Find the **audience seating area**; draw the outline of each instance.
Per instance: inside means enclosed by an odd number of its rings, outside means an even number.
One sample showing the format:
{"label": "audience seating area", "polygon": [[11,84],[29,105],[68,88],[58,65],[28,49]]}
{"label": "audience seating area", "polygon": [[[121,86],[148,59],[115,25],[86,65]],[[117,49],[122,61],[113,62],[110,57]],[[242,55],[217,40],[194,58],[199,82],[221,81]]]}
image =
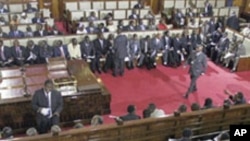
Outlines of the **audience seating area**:
{"label": "audience seating area", "polygon": [[75,141],[93,141],[91,140],[106,141],[122,140],[131,141],[143,141],[148,140],[161,141],[165,141],[169,138],[180,138],[182,133],[183,129],[187,127],[193,129],[193,139],[197,140],[198,135],[214,132],[223,131],[229,129],[230,125],[235,124],[249,124],[250,122],[249,115],[250,117],[250,104],[245,105],[233,106],[228,109],[222,107],[199,111],[193,112],[184,113],[179,116],[175,116],[171,115],[167,117],[159,118],[153,118],[124,122],[123,125],[112,124],[106,125],[101,125],[94,127],[89,127],[78,129],[73,129],[62,132],[57,136],[53,136],[50,134],[39,135],[34,137],[26,137],[15,140],[18,141],[53,141],[57,140],[64,141],[70,140]]}
{"label": "audience seating area", "polygon": [[248,38],[244,36],[240,33],[234,30],[228,28],[227,27],[225,31],[228,33],[228,36],[230,39],[234,36],[232,35],[236,35],[238,39],[238,40],[242,40],[246,50],[246,54],[245,56],[241,56],[240,60],[239,61],[238,68],[237,66],[237,71],[245,71],[250,70],[250,48],[249,46],[250,42],[250,38]]}

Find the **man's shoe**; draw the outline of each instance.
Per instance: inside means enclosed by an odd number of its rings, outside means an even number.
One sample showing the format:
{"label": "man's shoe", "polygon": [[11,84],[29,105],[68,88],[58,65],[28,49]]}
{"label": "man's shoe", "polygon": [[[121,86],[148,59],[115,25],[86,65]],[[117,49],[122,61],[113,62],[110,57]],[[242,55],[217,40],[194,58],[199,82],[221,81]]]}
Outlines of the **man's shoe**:
{"label": "man's shoe", "polygon": [[192,92],[196,92],[197,90],[197,88],[195,88],[195,90],[194,88]]}
{"label": "man's shoe", "polygon": [[112,74],[115,78],[117,75],[113,73],[114,74]]}
{"label": "man's shoe", "polygon": [[186,92],[186,94],[182,96],[186,99],[188,99],[188,94]]}

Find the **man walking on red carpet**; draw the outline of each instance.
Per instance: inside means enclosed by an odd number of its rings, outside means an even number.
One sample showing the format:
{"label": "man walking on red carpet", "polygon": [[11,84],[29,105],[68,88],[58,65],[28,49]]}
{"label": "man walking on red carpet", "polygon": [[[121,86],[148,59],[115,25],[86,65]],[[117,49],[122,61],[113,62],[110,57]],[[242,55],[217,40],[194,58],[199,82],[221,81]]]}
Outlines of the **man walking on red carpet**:
{"label": "man walking on red carpet", "polygon": [[207,62],[206,55],[202,52],[203,48],[204,47],[200,45],[198,46],[197,46],[195,51],[188,57],[187,62],[190,66],[189,72],[191,80],[190,85],[185,95],[184,94],[184,98],[188,98],[189,94],[194,92],[197,91],[196,82],[200,75],[204,75],[205,72],[207,67]]}

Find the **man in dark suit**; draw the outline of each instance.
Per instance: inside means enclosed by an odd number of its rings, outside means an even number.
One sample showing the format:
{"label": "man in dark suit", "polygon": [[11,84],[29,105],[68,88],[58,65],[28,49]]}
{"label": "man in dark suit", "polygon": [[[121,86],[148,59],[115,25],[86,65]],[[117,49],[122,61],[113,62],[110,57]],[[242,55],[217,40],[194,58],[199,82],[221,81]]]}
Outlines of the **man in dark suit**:
{"label": "man in dark suit", "polygon": [[129,41],[128,56],[129,56],[128,69],[133,69],[134,67],[134,60],[137,60],[139,58],[141,51],[140,46],[140,42],[138,38],[138,35],[136,34],[134,34],[132,39]]}
{"label": "man in dark suit", "polygon": [[129,113],[123,116],[120,116],[119,118],[124,121],[129,121],[134,120],[141,119],[141,117],[137,115],[136,115],[135,111],[136,113],[136,107],[134,105],[129,105],[127,108],[127,112]]}
{"label": "man in dark suit", "polygon": [[16,38],[13,42],[13,46],[11,48],[12,58],[13,56],[14,62],[13,62],[14,64],[19,66],[24,64],[27,57],[27,51],[25,47],[20,45],[18,40]]}
{"label": "man in dark suit", "polygon": [[149,49],[148,56],[145,61],[146,61],[147,66],[147,70],[148,68],[149,70],[153,68],[156,68],[156,64],[157,66],[156,61],[157,53],[158,53],[161,48],[162,50],[163,45],[161,40],[161,36],[159,33],[155,35],[150,41],[150,46],[149,46],[150,48]]}
{"label": "man in dark suit", "polygon": [[37,30],[34,32],[34,37],[41,37],[49,35],[48,34],[48,32],[47,31],[43,29],[43,25],[41,24],[37,24],[36,27]]}
{"label": "man in dark suit", "polygon": [[54,56],[53,48],[47,44],[46,40],[41,40],[43,41],[39,41],[39,62],[42,63],[46,63],[48,59],[49,58],[50,58]]}
{"label": "man in dark suit", "polygon": [[128,22],[130,23],[125,27],[125,31],[135,31],[136,29],[135,22],[136,21],[132,20]]}
{"label": "man in dark suit", "polygon": [[138,21],[138,25],[136,26],[136,30],[139,31],[143,31],[147,30],[147,26],[143,24],[143,23],[142,19],[139,19]]}
{"label": "man in dark suit", "polygon": [[238,17],[237,17],[235,12],[233,12],[231,16],[227,19],[227,24],[226,25],[230,28],[235,29],[233,30],[239,31],[240,27],[239,25],[239,21]]}
{"label": "man in dark suit", "polygon": [[57,40],[56,42],[55,40],[54,55],[52,56],[57,57],[62,57],[66,59],[70,59],[70,57],[67,46],[65,44],[64,46],[62,40]]}
{"label": "man in dark suit", "polygon": [[51,31],[50,30],[48,34],[51,35],[62,35],[64,34],[60,31],[58,29],[56,25],[53,25]]}
{"label": "man in dark suit", "polygon": [[144,7],[143,0],[138,0],[138,3],[134,5],[134,7],[132,8],[137,9],[143,9]]}
{"label": "man in dark suit", "polygon": [[172,44],[172,40],[170,36],[169,35],[169,31],[165,31],[164,33],[164,37],[163,35],[161,40],[162,42],[162,51],[163,57],[162,55],[163,65],[165,66],[169,63],[168,60],[168,56],[169,58],[168,53],[169,55],[169,50]]}
{"label": "man in dark suit", "polygon": [[8,34],[6,32],[2,31],[2,27],[0,25],[0,38],[8,38]]}
{"label": "man in dark suit", "polygon": [[83,41],[80,42],[81,51],[82,53],[82,57],[86,62],[90,62],[90,68],[92,72],[95,72],[96,69],[95,68],[96,61],[95,58],[96,58],[95,55],[96,54],[95,51],[94,43],[91,40],[90,42],[89,36],[85,36],[83,40]]}
{"label": "man in dark suit", "polygon": [[29,3],[26,4],[26,9],[22,12],[28,13],[37,12],[38,10],[36,8],[32,7],[33,6]]}
{"label": "man in dark suit", "polygon": [[113,46],[114,52],[114,67],[113,76],[115,77],[119,74],[121,76],[123,76],[124,72],[124,65],[125,57],[127,57],[128,51],[128,40],[126,35],[123,35],[121,29],[118,29],[117,33],[117,37],[114,40],[114,48]]}
{"label": "man in dark suit", "polygon": [[0,65],[1,67],[10,66],[12,64],[13,60],[11,52],[10,47],[8,47],[3,44],[3,40],[0,40]]}
{"label": "man in dark suit", "polygon": [[209,0],[206,0],[205,5],[205,9],[204,16],[209,16],[209,17],[213,16],[213,6],[212,6],[210,2],[209,4]]}
{"label": "man in dark suit", "polygon": [[31,64],[38,64],[39,62],[38,63],[39,57],[39,47],[35,44],[33,40],[28,40],[27,43],[26,51],[28,55],[26,61],[24,62]]}
{"label": "man in dark suit", "polygon": [[17,25],[13,24],[15,25],[11,25],[10,27],[9,38],[23,38],[24,37],[24,33],[22,31],[18,30]]}
{"label": "man in dark suit", "polygon": [[8,13],[10,11],[8,9],[4,8],[4,5],[6,5],[2,2],[0,2],[0,13]]}
{"label": "man in dark suit", "polygon": [[[216,53],[215,61],[217,63],[221,63],[223,58],[222,58],[224,54],[225,54],[229,47],[230,42],[228,36],[228,34],[227,33],[223,33],[223,35],[220,39],[217,46],[215,48],[215,52],[213,53]],[[211,55],[214,56],[215,56],[215,55]]]}
{"label": "man in dark suit", "polygon": [[95,26],[93,21],[90,21],[88,26],[86,28],[87,33],[91,34],[96,33],[97,33],[98,30],[97,29]]}
{"label": "man in dark suit", "polygon": [[101,23],[98,25],[97,32],[103,32],[101,33],[108,32],[110,31],[104,26],[104,23]]}
{"label": "man in dark suit", "polygon": [[146,67],[147,65],[145,61],[145,59],[147,56],[149,51],[150,37],[148,34],[145,38],[141,39],[140,44],[141,53],[137,64],[138,67],[142,67],[145,63]]}
{"label": "man in dark suit", "polygon": [[108,48],[107,40],[104,38],[103,33],[98,33],[98,38],[93,41],[95,50],[95,63],[96,63],[93,71],[96,71],[97,69],[98,73],[101,73],[101,69],[100,58],[106,57],[106,55]]}
{"label": "man in dark suit", "polygon": [[44,88],[42,88],[36,91],[35,92],[32,99],[32,107],[33,109],[36,113],[37,119],[36,117],[37,123],[37,127],[38,131],[40,134],[47,133],[53,125],[58,125],[59,123],[59,115],[63,108],[63,99],[60,92],[56,91],[54,88],[54,86],[52,80],[46,80],[44,84]]}
{"label": "man in dark suit", "polygon": [[140,18],[138,14],[137,13],[136,9],[132,9],[132,14],[127,18],[130,19],[139,19]]}
{"label": "man in dark suit", "polygon": [[41,17],[41,13],[37,12],[34,18],[32,18],[32,22],[33,24],[37,23],[41,23],[40,24],[45,22],[43,18]]}
{"label": "man in dark suit", "polygon": [[191,54],[187,60],[187,64],[189,64],[190,65],[189,72],[191,80],[190,86],[189,87],[185,95],[184,94],[184,98],[188,98],[189,94],[194,92],[197,91],[196,82],[199,77],[199,76],[203,75],[206,71],[207,65],[207,60],[206,55],[202,52],[203,48],[204,47],[200,45],[196,47],[196,51],[192,52]]}

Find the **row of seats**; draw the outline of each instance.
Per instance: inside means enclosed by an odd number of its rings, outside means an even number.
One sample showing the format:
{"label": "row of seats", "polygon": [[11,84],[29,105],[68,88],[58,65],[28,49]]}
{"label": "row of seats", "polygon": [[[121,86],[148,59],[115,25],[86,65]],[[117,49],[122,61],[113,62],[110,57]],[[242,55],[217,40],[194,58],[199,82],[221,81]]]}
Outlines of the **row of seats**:
{"label": "row of seats", "polygon": [[[128,19],[128,18],[132,13],[132,9],[118,9],[114,10],[73,10],[68,12],[70,12],[69,16],[71,16],[67,19],[74,20],[78,20],[82,17],[87,17],[89,16],[91,12],[95,12],[95,14],[98,19],[102,19],[109,13],[113,14],[113,19]],[[213,10],[214,12],[214,16],[226,16],[226,17],[230,16],[232,12],[235,12],[237,16],[239,13],[239,7],[223,7],[221,8],[214,8]],[[137,9],[137,14],[142,18],[147,14],[150,9],[139,9],[138,11]],[[187,8],[184,8],[180,9],[184,15],[188,12],[188,10]],[[196,8],[197,9],[193,9],[195,13],[200,11],[200,9]],[[159,15],[155,15],[157,18],[161,16]],[[168,11],[167,9],[166,11]]]}
{"label": "row of seats", "polygon": [[31,6],[37,9],[38,9],[38,2],[33,0],[31,1],[29,1],[25,0],[27,1],[22,0],[16,1],[12,3],[12,1],[8,0],[7,1],[4,6],[5,9],[7,9],[12,13],[20,13],[24,11],[27,7],[27,3],[31,4]]}
{"label": "row of seats", "polygon": [[[103,9],[107,10],[124,9],[130,9],[134,7],[134,5],[138,3],[138,0],[124,0],[126,1],[120,0],[110,0],[100,1],[102,0],[96,1],[88,1],[76,0],[72,2],[72,0],[64,0],[64,5],[66,10],[87,10],[96,9],[98,10]],[[178,8],[182,8],[189,7],[189,1],[191,0],[164,0],[164,8],[171,8],[173,7]],[[210,0],[210,2],[214,8],[215,7],[219,8],[221,7],[225,7],[225,0]],[[204,0],[192,0],[192,1],[196,6],[196,7],[200,8],[204,7]]]}

